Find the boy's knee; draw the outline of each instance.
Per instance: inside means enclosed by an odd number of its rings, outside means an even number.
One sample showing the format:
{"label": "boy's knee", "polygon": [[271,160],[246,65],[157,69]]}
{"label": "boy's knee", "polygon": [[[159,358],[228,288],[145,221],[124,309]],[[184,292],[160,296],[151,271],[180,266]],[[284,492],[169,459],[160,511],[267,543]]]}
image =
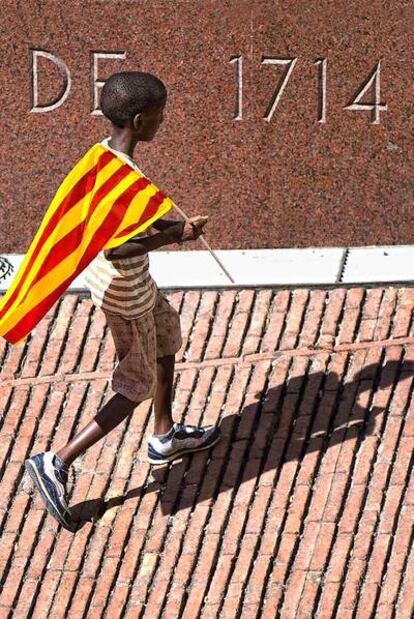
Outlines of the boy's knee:
{"label": "boy's knee", "polygon": [[131,399],[127,397],[120,393],[115,394],[118,396],[124,406],[133,409],[137,406],[139,405],[140,401],[131,400]]}

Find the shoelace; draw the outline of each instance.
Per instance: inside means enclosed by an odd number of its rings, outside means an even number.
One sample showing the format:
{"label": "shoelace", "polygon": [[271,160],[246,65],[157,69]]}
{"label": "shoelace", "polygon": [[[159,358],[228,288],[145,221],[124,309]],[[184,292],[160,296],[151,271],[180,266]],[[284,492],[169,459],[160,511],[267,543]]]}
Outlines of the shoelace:
{"label": "shoelace", "polygon": [[71,467],[67,469],[58,467],[55,468],[57,474],[60,481],[65,484],[65,487],[68,483],[72,486],[76,484],[77,474],[76,467],[72,465]]}
{"label": "shoelace", "polygon": [[58,467],[55,468],[56,475],[59,480],[60,481],[66,485],[68,481],[68,470]]}

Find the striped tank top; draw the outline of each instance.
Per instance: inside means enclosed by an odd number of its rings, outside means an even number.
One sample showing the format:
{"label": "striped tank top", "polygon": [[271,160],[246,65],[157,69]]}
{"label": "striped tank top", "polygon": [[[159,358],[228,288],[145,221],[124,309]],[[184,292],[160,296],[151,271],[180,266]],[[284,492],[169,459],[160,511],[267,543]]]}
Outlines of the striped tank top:
{"label": "striped tank top", "polygon": [[[110,261],[106,259],[102,249],[89,264],[85,270],[85,283],[91,293],[91,299],[93,303],[104,311],[114,314],[120,315],[129,320],[140,317],[152,310],[155,305],[158,287],[149,272],[149,262],[148,253],[134,257]],[[100,142],[105,146],[142,174],[138,167],[132,159],[124,153],[114,150],[108,146],[109,137]],[[148,233],[148,229],[136,235],[145,237]]]}

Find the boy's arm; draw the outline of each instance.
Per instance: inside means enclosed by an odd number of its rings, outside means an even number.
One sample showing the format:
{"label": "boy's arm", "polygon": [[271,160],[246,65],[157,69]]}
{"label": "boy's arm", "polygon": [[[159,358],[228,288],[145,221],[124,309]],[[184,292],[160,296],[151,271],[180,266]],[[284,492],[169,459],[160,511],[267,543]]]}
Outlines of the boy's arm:
{"label": "boy's arm", "polygon": [[140,236],[140,234],[130,239],[118,247],[108,250],[104,250],[104,255],[107,260],[116,260],[138,256],[168,244],[179,242],[181,238],[185,222],[182,222],[174,222],[175,226],[169,226],[163,230],[150,236]]}
{"label": "boy's arm", "polygon": [[176,220],[168,220],[163,218],[159,218],[151,224],[151,227],[155,228],[157,230],[161,231],[167,229],[171,226],[174,225],[178,225],[176,224],[180,222]]}

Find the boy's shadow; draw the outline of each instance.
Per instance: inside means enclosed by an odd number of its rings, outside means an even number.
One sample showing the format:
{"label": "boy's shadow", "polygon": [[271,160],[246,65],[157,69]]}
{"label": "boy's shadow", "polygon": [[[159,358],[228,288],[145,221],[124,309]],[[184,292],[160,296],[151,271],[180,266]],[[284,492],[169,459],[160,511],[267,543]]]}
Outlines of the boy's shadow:
{"label": "boy's shadow", "polygon": [[[364,440],[366,436],[379,433],[381,428],[377,427],[376,415],[384,411],[382,407],[369,407],[379,382],[383,388],[393,385],[399,380],[414,375],[414,362],[389,361],[386,365],[374,364],[365,367],[357,373],[353,381],[343,385],[336,373],[319,372],[296,377],[264,393],[256,392],[257,402],[246,406],[241,413],[225,416],[220,423],[222,438],[212,449],[187,455],[166,465],[152,468],[153,481],[105,501],[101,498],[81,502],[70,508],[73,516],[81,528],[87,520],[97,521],[108,509],[151,492],[160,492],[160,504],[163,514],[171,514],[217,496],[232,487],[236,493],[240,485],[250,479],[266,474],[266,484],[273,484],[284,463],[291,461],[299,461],[307,454],[316,452],[319,463],[328,449],[348,439]],[[361,405],[358,401],[361,396],[365,404]]]}

